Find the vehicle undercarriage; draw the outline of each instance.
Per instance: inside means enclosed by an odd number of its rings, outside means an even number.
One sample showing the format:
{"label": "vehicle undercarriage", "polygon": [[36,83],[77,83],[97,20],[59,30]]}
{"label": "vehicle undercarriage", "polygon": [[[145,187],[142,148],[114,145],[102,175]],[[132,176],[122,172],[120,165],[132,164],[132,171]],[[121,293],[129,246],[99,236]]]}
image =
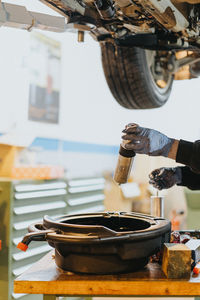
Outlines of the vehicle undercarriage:
{"label": "vehicle undercarriage", "polygon": [[[100,43],[102,56],[102,60],[105,76],[110,89],[113,95],[119,104],[130,109],[134,108],[138,109],[161,107],[168,99],[171,91],[173,80],[179,80],[197,78],[200,74],[200,0],[88,0],[39,0],[55,10],[65,18],[55,19],[46,23],[46,27],[41,25],[46,19],[39,18],[39,14],[30,12],[27,13],[32,14],[32,22],[28,28],[24,28],[29,30],[33,27],[56,31],[64,31],[69,30],[78,32],[78,37],[79,41],[84,41],[84,32],[89,32],[96,41]],[[1,15],[11,9],[8,4],[1,3]],[[7,20],[0,25],[13,26]]]}

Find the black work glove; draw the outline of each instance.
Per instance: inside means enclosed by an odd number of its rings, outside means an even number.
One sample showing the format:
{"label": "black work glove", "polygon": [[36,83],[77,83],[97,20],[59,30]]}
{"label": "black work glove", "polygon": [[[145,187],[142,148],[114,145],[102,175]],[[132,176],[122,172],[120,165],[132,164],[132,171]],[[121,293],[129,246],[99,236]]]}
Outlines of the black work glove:
{"label": "black work glove", "polygon": [[166,189],[170,188],[176,184],[180,184],[182,181],[182,172],[180,167],[176,167],[174,168],[163,168],[155,169],[149,176],[150,180],[149,183],[153,185],[156,189],[163,190],[161,189]]}
{"label": "black work glove", "polygon": [[163,134],[156,130],[142,127],[134,123],[133,123],[126,125],[125,129],[122,132],[125,134],[121,137],[125,141],[130,141],[127,143],[122,143],[123,147],[128,150],[132,150],[136,153],[142,154],[146,154],[152,156],[162,156],[167,157],[174,141],[174,139],[172,139]]}

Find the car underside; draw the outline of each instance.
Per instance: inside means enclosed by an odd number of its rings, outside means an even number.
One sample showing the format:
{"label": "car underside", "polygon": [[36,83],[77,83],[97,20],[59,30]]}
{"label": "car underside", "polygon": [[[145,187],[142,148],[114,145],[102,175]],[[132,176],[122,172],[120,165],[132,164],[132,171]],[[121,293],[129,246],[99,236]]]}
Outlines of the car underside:
{"label": "car underside", "polygon": [[[79,30],[84,30],[84,26],[89,26],[85,30],[89,30],[98,41],[104,41],[109,39],[114,40],[117,44],[125,46],[138,46],[150,49],[159,49],[163,50],[178,49],[192,49],[196,47],[200,47],[199,25],[200,11],[200,0],[136,0],[48,0],[40,0],[67,17],[67,24],[76,24],[75,28],[79,28],[78,24],[81,25]],[[146,34],[145,38],[140,36],[140,34]]]}
{"label": "car underside", "polygon": [[164,105],[168,99],[171,91],[173,80],[179,80],[197,78],[200,74],[200,0],[39,0],[55,10],[66,19],[65,30],[78,31],[79,42],[84,40],[84,32],[89,32],[96,41],[100,43],[102,56],[102,60],[105,76],[109,87],[114,97],[120,105],[126,108],[133,109],[155,108]]}

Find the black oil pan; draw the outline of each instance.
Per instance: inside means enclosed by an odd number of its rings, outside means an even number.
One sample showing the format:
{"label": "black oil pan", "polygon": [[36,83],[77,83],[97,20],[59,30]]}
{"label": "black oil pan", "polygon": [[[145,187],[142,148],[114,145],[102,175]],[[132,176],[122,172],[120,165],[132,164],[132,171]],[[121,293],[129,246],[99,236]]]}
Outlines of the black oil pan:
{"label": "black oil pan", "polygon": [[130,272],[143,268],[148,262],[150,256],[160,251],[164,242],[170,242],[171,225],[169,221],[162,218],[158,218],[137,213],[126,213],[122,212],[116,213],[111,213],[107,212],[105,213],[82,214],[76,215],[68,215],[53,219],[48,216],[44,216],[42,223],[29,226],[29,233],[24,238],[22,242],[27,245],[33,240],[37,241],[46,240],[55,250],[55,261],[58,267],[64,270],[81,273],[98,274],[108,274]]}

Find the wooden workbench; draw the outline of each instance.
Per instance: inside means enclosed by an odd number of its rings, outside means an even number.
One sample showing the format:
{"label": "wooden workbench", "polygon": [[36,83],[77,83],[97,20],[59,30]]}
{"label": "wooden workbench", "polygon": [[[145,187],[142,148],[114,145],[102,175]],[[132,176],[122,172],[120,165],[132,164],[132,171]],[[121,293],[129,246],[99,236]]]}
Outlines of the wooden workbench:
{"label": "wooden workbench", "polygon": [[156,263],[149,263],[146,268],[140,271],[128,274],[95,276],[96,275],[78,275],[63,271],[56,267],[53,255],[54,251],[51,251],[24,273],[14,281],[14,292],[17,293],[44,294],[44,299],[57,299],[55,295],[76,296],[114,296],[116,299],[116,296],[169,296],[200,296],[200,274],[197,278],[191,276],[190,280],[167,280],[162,271],[160,266]]}

